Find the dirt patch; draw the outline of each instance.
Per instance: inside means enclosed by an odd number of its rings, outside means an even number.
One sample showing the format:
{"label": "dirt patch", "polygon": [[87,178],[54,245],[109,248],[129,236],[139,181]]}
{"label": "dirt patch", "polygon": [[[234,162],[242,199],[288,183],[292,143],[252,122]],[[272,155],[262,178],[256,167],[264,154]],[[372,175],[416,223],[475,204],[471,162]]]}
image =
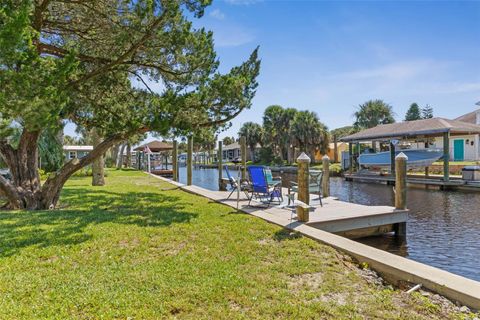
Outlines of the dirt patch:
{"label": "dirt patch", "polygon": [[123,248],[134,248],[138,246],[140,242],[137,238],[132,238],[134,239],[127,239],[119,241],[118,245]]}
{"label": "dirt patch", "polygon": [[322,271],[317,273],[306,273],[304,274],[291,276],[287,284],[289,288],[295,290],[299,290],[303,288],[307,288],[311,290],[315,290],[319,288],[323,283],[323,275]]}

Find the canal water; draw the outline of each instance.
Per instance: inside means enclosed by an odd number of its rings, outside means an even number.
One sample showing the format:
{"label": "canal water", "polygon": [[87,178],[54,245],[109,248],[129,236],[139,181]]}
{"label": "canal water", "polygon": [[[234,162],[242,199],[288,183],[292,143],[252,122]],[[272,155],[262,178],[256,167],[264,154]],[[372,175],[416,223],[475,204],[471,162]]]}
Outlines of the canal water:
{"label": "canal water", "polygon": [[[358,241],[371,246],[464,276],[475,280],[480,281],[480,193],[457,191],[447,191],[429,190],[422,188],[409,188],[407,194],[409,214],[406,239],[400,240],[390,233],[384,236],[365,238]],[[348,182],[341,178],[331,178],[331,195],[345,201],[368,205],[393,205],[394,199],[393,187],[387,185],[352,182]],[[192,183],[207,189],[218,190],[218,171],[214,169],[194,169]],[[180,182],[186,183],[186,170],[184,166],[179,172]],[[289,174],[282,177],[284,181],[296,180],[295,175]],[[232,175],[236,177],[238,173],[232,170]]]}

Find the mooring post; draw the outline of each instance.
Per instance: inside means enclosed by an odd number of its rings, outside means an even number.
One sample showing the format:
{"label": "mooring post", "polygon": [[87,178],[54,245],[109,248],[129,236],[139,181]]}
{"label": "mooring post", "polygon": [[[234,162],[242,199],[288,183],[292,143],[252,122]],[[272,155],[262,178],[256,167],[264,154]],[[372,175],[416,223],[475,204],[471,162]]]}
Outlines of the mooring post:
{"label": "mooring post", "polygon": [[309,166],[311,160],[303,151],[297,159],[298,169],[298,200],[304,203],[306,205],[299,205],[296,210],[297,214],[297,220],[303,222],[308,222],[309,218]]}
{"label": "mooring post", "polygon": [[323,198],[326,198],[330,196],[329,179],[330,174],[329,173],[329,168],[330,160],[327,154],[322,157],[323,174],[322,181],[322,194]]}
{"label": "mooring post", "polygon": [[337,135],[333,135],[334,147],[334,163],[338,163],[338,142]]}
{"label": "mooring post", "polygon": [[172,160],[172,167],[173,181],[179,182],[178,181],[178,145],[177,140],[175,140],[173,141]]}
{"label": "mooring post", "polygon": [[218,170],[219,182],[218,180],[219,190],[222,191],[226,191],[226,189],[222,181],[223,167],[223,145],[222,141],[218,141],[218,152],[217,156]]}
{"label": "mooring post", "polygon": [[391,175],[395,175],[395,169],[396,171],[395,162],[395,146],[391,141],[389,145],[390,147],[390,156],[391,164],[390,162]]}
{"label": "mooring post", "polygon": [[[398,210],[406,210],[407,192],[407,163],[408,157],[402,152],[395,157],[395,178],[395,208]],[[406,236],[406,223],[404,222],[402,223],[397,223],[394,227],[396,235],[401,236]]]}
{"label": "mooring post", "polygon": [[444,152],[443,161],[443,180],[446,182],[450,181],[449,180],[449,169],[450,153],[449,148],[450,150],[450,133],[446,131],[443,135],[443,154]]}
{"label": "mooring post", "polygon": [[187,149],[187,185],[192,185],[192,166],[193,146],[193,136],[189,136],[188,138]]}
{"label": "mooring post", "polygon": [[349,142],[349,174],[353,174],[353,147],[352,142]]}
{"label": "mooring post", "polygon": [[241,170],[241,180],[244,181],[246,180],[246,167],[247,151],[246,138],[245,136],[241,136],[240,139],[241,157],[241,161],[242,165]]}

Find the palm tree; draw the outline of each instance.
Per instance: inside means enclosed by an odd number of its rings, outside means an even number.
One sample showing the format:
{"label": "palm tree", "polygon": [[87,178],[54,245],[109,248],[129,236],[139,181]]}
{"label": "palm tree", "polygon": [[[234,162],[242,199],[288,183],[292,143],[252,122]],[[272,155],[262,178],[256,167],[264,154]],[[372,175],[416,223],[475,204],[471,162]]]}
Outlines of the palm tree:
{"label": "palm tree", "polygon": [[282,159],[287,158],[288,163],[293,163],[293,155],[291,146],[294,142],[292,138],[290,133],[290,129],[293,123],[295,117],[298,112],[295,108],[287,108],[283,110],[281,115],[280,122],[278,129],[278,133],[279,137],[278,138],[280,142],[280,152],[282,156]]}
{"label": "palm tree", "polygon": [[262,142],[263,133],[263,129],[261,125],[258,124],[253,122],[247,122],[243,124],[238,133],[239,136],[244,136],[246,140],[246,144],[247,144],[250,150],[250,156],[252,161],[256,160],[255,159],[255,149],[257,145],[258,144]]}
{"label": "palm tree", "polygon": [[320,122],[316,113],[309,111],[298,111],[296,114],[291,127],[291,135],[295,142],[295,144],[300,150],[309,154],[313,160],[314,158],[315,151],[318,150],[322,153],[326,153],[328,149],[329,137],[328,128],[321,122]]}
{"label": "palm tree", "polygon": [[275,154],[279,154],[281,157],[282,140],[282,136],[281,131],[282,125],[284,118],[284,113],[285,109],[278,105],[273,105],[266,108],[264,112],[263,120],[264,136],[264,140],[265,144],[271,147]]}
{"label": "palm tree", "polygon": [[391,106],[386,103],[382,100],[376,100],[370,100],[359,106],[358,110],[353,114],[356,118],[354,125],[356,129],[365,129],[375,127],[381,124],[395,123],[394,114]]}

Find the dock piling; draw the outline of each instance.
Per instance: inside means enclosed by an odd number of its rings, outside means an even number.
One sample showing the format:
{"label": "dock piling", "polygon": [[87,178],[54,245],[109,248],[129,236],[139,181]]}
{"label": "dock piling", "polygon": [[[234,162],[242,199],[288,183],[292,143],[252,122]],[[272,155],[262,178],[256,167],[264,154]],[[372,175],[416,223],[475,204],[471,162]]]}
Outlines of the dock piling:
{"label": "dock piling", "polygon": [[217,160],[218,166],[218,174],[219,178],[218,183],[220,192],[221,191],[226,191],[225,185],[224,185],[222,181],[223,167],[223,143],[222,141],[218,141],[218,156],[217,154],[218,162]]}
{"label": "dock piling", "polygon": [[401,210],[406,210],[406,199],[407,187],[406,183],[407,177],[407,163],[408,157],[402,152],[395,157],[395,165],[396,169],[395,174],[396,179],[395,182],[395,208]]}
{"label": "dock piling", "polygon": [[[395,165],[396,169],[395,176],[396,177],[395,184],[395,208],[399,210],[406,210],[407,192],[407,163],[408,157],[402,152],[395,157]],[[406,236],[406,222],[394,224],[394,231],[397,236]]]}
{"label": "dock piling", "polygon": [[323,172],[322,185],[322,194],[323,198],[329,197],[330,196],[329,179],[330,174],[329,173],[329,168],[330,160],[327,154],[322,157]]}
{"label": "dock piling", "polygon": [[244,181],[246,180],[246,167],[247,151],[246,138],[245,136],[241,136],[240,139],[241,157],[241,161],[242,165],[241,170],[241,180]]}
{"label": "dock piling", "polygon": [[178,182],[178,176],[179,178],[178,171],[178,145],[177,140],[173,140],[172,162],[172,166],[173,180],[174,181]]}
{"label": "dock piling", "polygon": [[187,185],[192,185],[192,165],[193,145],[193,136],[189,136],[188,138],[187,149]]}
{"label": "dock piling", "polygon": [[297,220],[303,222],[308,222],[309,218],[309,166],[311,160],[303,151],[297,159],[298,167],[298,200],[306,204],[307,205],[297,206],[296,210],[297,214]]}

